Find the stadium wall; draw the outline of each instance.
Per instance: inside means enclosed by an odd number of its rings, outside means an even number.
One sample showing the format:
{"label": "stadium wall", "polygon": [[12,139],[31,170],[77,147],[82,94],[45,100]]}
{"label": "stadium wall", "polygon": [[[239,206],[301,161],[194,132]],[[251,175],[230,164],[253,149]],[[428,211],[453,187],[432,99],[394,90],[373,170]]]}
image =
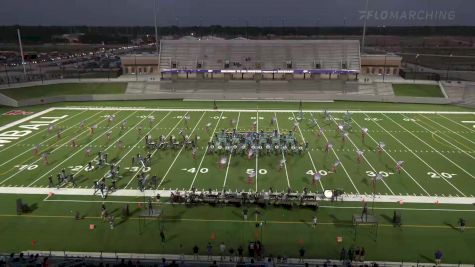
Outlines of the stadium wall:
{"label": "stadium wall", "polygon": [[356,95],[322,95],[312,100],[304,95],[287,94],[276,97],[271,95],[268,97],[244,97],[238,93],[219,94],[207,93],[203,94],[185,93],[174,93],[172,94],[139,94],[89,95],[75,95],[59,96],[21,100],[15,101],[5,100],[0,97],[0,104],[12,107],[20,107],[36,105],[47,104],[62,102],[78,102],[101,101],[122,101],[145,100],[162,100],[166,99],[195,100],[208,100],[212,99],[221,101],[225,100],[252,101],[304,101],[308,102],[337,101],[350,101],[373,102],[404,103],[439,104],[452,104],[451,100],[443,98],[423,97],[380,96]]}

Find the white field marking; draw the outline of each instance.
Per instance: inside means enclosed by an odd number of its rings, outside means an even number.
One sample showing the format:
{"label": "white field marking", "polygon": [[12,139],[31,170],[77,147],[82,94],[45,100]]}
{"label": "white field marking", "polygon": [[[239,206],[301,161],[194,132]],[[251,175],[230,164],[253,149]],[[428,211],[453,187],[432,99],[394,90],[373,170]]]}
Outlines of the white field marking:
{"label": "white field marking", "polygon": [[[181,115],[181,117],[178,121],[165,137],[165,139],[167,139],[181,122],[188,113],[187,111],[185,114]],[[127,188],[130,184],[143,168],[143,166],[140,166],[139,170],[135,173],[129,181],[124,188],[124,189]],[[154,150],[151,155],[152,158],[153,156],[158,150]]]}
{"label": "white field marking", "polygon": [[[475,130],[472,128],[465,126],[467,125],[462,124],[467,121],[462,121],[462,123],[461,123],[458,122],[445,116],[441,114],[437,114],[441,117],[445,118],[445,119],[461,126],[466,129],[467,129],[472,132],[475,132]],[[475,124],[475,121],[472,122]],[[475,128],[475,125],[474,126]]]}
{"label": "white field marking", "polygon": [[[57,163],[56,168],[59,167],[60,166],[77,154],[83,150],[79,149],[74,153],[72,154],[64,160],[58,164]],[[27,186],[29,187],[31,186],[44,177],[54,170],[55,168],[51,168],[48,172],[46,172],[41,176]],[[105,134],[106,134],[107,131],[104,131],[103,133],[99,135],[87,144],[84,146],[87,147]],[[123,121],[127,119],[136,113],[137,112],[134,112],[132,113],[121,121],[116,124],[112,127],[109,129],[113,129]]]}
{"label": "white field marking", "polygon": [[[144,120],[145,120],[146,117],[140,121],[132,127],[131,127],[123,134],[125,135],[135,128],[138,125]],[[103,150],[104,151],[106,151],[121,139],[118,139],[116,140]],[[74,177],[78,174],[83,170],[87,168],[87,164],[86,166],[83,166],[79,171],[74,174],[73,173],[73,178]],[[98,158],[97,154],[91,161],[93,161],[97,159]],[[152,114],[154,112],[151,112],[148,116]],[[99,181],[100,181],[103,179],[101,178]]]}
{"label": "white field marking", "polygon": [[[293,119],[294,117],[294,122],[296,122],[301,136],[304,143],[305,145],[306,141],[305,138],[303,134],[299,124],[300,124],[297,120],[294,113],[292,113]],[[313,158],[310,153],[311,152],[307,150],[307,153],[310,159],[312,165],[315,172],[318,172],[318,170],[313,160]],[[325,190],[323,186],[322,178],[321,180],[320,178],[319,183],[320,185],[323,192]],[[314,177],[312,176],[311,178],[313,182]]]}
{"label": "white field marking", "polygon": [[[375,173],[379,173],[378,172],[368,160],[364,154],[363,153],[363,158]],[[383,183],[391,193],[392,194],[394,195],[394,193],[390,188],[385,181],[385,179],[381,179],[381,180]],[[352,140],[350,136],[348,134],[348,140],[351,142],[355,149],[359,149],[358,148]],[[336,124],[334,125],[338,125],[339,124],[335,121],[333,117],[330,119]]]}
{"label": "white field marking", "polygon": [[[157,124],[150,129],[146,134],[137,141],[127,153],[123,156],[116,162],[114,162],[114,165],[116,165],[120,163],[141,141],[142,143],[142,139],[145,139],[145,135],[147,135],[160,124],[163,120],[164,119],[169,116],[171,112],[168,112],[164,117],[160,119]],[[126,132],[122,135],[124,136],[129,132],[136,127],[151,115],[153,114],[153,111],[132,127]],[[99,181],[99,182],[103,180],[109,172],[106,172],[101,178]],[[116,140],[112,145],[119,141],[120,140]],[[108,149],[107,147],[106,150]]]}
{"label": "white field marking", "polygon": [[[430,195],[426,190],[426,189],[422,187],[410,173],[404,168],[402,168],[403,172],[404,172],[421,188],[429,197]],[[383,151],[395,162],[393,163],[397,163],[397,162],[384,148]],[[375,144],[378,144],[378,142],[369,134],[367,134]],[[352,119],[358,126],[358,127],[362,128],[358,123],[356,120]]]}
{"label": "white field marking", "polygon": [[[258,175],[259,171],[258,166],[258,158],[259,152],[257,152],[256,154],[255,152],[256,160],[255,177],[255,191],[258,192]],[[258,134],[259,124],[259,110],[257,110],[256,121],[256,131]]]}
{"label": "white field marking", "polygon": [[[162,178],[157,188],[159,188],[163,182],[174,165],[174,164],[178,158],[181,154],[181,153],[184,149],[184,146],[182,146],[178,153],[165,174]],[[207,112],[203,112],[200,118],[190,133],[189,137],[190,136],[191,137],[194,132],[206,113]]]}
{"label": "white field marking", "polygon": [[[82,132],[65,142],[51,151],[50,154],[55,151],[59,149],[65,145],[70,143],[70,141],[87,132],[88,130]],[[0,185],[9,180],[13,177],[27,168],[26,168],[18,170],[18,171],[7,178],[0,182]],[[38,158],[38,159],[27,165],[29,166],[33,165],[42,159],[40,158]],[[102,112],[100,112],[91,116],[91,117],[101,113]],[[71,129],[73,128],[70,128],[67,130]],[[116,113],[118,113],[117,111]],[[25,152],[27,152],[26,150]]]}
{"label": "white field marking", "polygon": [[[232,155],[231,151],[230,154],[226,170],[223,186],[223,191],[224,191],[228,175],[229,168],[232,156]],[[235,128],[238,129],[239,122],[240,118],[240,114],[241,114],[239,111],[238,116]]]}
{"label": "white field marking", "polygon": [[[410,134],[412,135],[425,144],[429,147],[434,151],[440,155],[466,173],[471,177],[475,179],[475,176],[474,176],[470,173],[457,164],[441,153],[436,149],[428,144],[428,143],[421,139],[417,136],[411,132]],[[389,119],[398,125],[402,128],[406,130],[405,128],[398,123],[391,119]],[[389,118],[388,116],[383,114],[384,116]],[[427,130],[425,127],[421,126],[423,128]],[[474,157],[470,155],[472,158]]]}
{"label": "white field marking", "polygon": [[[199,170],[201,170],[202,163],[207,154],[208,146],[209,145],[207,145],[202,157],[202,158],[199,164],[197,171],[196,171],[192,182],[189,189],[190,190],[192,189],[197,176],[200,172]],[[222,111],[216,124],[213,130],[211,137],[210,136],[209,142],[211,142],[213,138],[220,121],[222,117],[223,113],[223,111]]]}
{"label": "white field marking", "polygon": [[[160,108],[156,109],[135,107],[88,107],[56,107],[52,109],[71,110],[109,110],[150,111],[181,111],[198,112],[217,111],[214,109],[194,109],[172,108]],[[373,111],[351,110],[343,109],[345,110],[327,110],[328,112],[335,113],[345,113],[349,111],[353,113],[373,113],[378,114],[382,113],[409,114],[448,114],[471,115],[475,115],[475,112],[461,111],[384,111]],[[279,113],[286,113],[301,112],[297,109],[291,110],[274,110],[270,109],[268,110],[259,110],[259,112],[263,112],[272,113],[276,112]],[[219,109],[226,112],[243,112],[254,113],[256,110],[248,109]],[[302,110],[303,113],[315,113],[322,112],[325,110]]]}
{"label": "white field marking", "polygon": [[[31,149],[30,149],[25,150],[25,151],[6,161],[1,164],[0,163],[0,167],[8,163],[22,155],[28,152],[31,152]],[[40,145],[54,138],[57,138],[56,135],[54,135],[49,138],[45,140],[38,144]],[[88,117],[87,119],[89,119],[101,113],[103,111],[96,113]],[[74,129],[74,127],[68,127],[63,133],[68,131],[72,129]]]}
{"label": "white field marking", "polygon": [[[358,195],[360,194],[359,190],[357,188],[354,183],[349,174],[344,166],[343,162],[342,162],[333,148],[331,150],[334,154],[337,160],[341,162],[340,163],[349,180],[355,189]],[[324,131],[322,134],[326,141],[329,142],[328,137],[327,139],[326,135]],[[321,128],[320,127],[320,126],[317,120],[316,119],[317,127]],[[311,115],[316,115],[314,114],[313,114]]]}
{"label": "white field marking", "polygon": [[[447,143],[454,147],[454,148],[458,150],[459,153],[463,153],[467,155],[473,159],[475,159],[475,157],[469,154],[467,151],[471,151],[471,149],[469,147],[466,151],[462,149],[456,145],[447,140],[449,139],[448,138],[455,140],[456,144],[457,142],[458,144],[466,147],[467,146],[461,143],[457,140],[443,132],[439,131],[440,133],[439,135],[436,130],[432,131],[431,131],[421,124],[416,121],[414,121],[418,126],[424,129],[430,133],[435,134],[435,135],[440,137],[441,138]],[[424,122],[424,123],[425,125],[431,128],[435,128],[437,127],[429,124],[430,123]],[[442,138],[442,136],[443,135],[447,138]],[[449,151],[446,152],[449,153]]]}
{"label": "white field marking", "polygon": [[438,125],[453,133],[470,142],[473,144],[475,144],[475,142],[467,138],[452,130],[439,123],[434,120],[430,119],[431,118],[424,116],[422,113],[421,116]]}
{"label": "white field marking", "polygon": [[427,166],[430,169],[434,172],[436,173],[450,185],[458,192],[462,194],[463,196],[467,196],[462,192],[449,181],[442,176],[441,176],[439,172],[437,171],[430,165],[415,153],[401,141],[379,124],[380,123],[375,122],[375,124],[376,124],[394,139],[403,146],[411,153]]}
{"label": "white field marking", "polygon": [[[23,118],[19,120],[17,120],[7,124],[0,127],[0,131],[2,131],[9,128],[17,125],[28,121],[32,119],[43,115],[47,113],[56,109],[57,108],[49,108],[47,109],[42,111]],[[87,110],[86,108],[85,110]]]}
{"label": "white field marking", "polygon": [[[7,146],[7,147],[1,150],[0,149],[0,153],[10,148],[14,147],[14,145],[17,145],[41,133],[45,132],[48,128],[49,127],[45,127],[45,128],[33,134],[28,136],[27,138],[21,139],[17,142],[11,145],[12,146]],[[57,125],[59,125],[81,114],[87,111],[83,111],[78,113],[77,113],[59,122],[58,123]]]}
{"label": "white field marking", "polygon": [[[116,162],[113,164],[117,164],[119,163],[135,148],[145,137],[145,136],[140,139],[140,140],[135,143],[129,151]],[[169,112],[159,120],[157,124],[148,131],[145,135],[147,135],[151,133],[153,129],[154,129],[172,112]],[[101,178],[101,180],[104,179],[105,175]],[[142,119],[141,123],[143,121]],[[150,113],[151,114],[154,112]],[[146,116],[145,118],[147,118]]]}
{"label": "white field marking", "polygon": [[[289,179],[287,167],[286,160],[283,150],[282,152],[281,150],[282,154],[282,158],[284,161],[284,166],[287,180],[288,186],[288,188],[291,188]],[[280,134],[280,130],[278,122],[278,119],[276,114],[274,111],[274,115],[276,118],[276,125],[278,130],[279,136]]]}

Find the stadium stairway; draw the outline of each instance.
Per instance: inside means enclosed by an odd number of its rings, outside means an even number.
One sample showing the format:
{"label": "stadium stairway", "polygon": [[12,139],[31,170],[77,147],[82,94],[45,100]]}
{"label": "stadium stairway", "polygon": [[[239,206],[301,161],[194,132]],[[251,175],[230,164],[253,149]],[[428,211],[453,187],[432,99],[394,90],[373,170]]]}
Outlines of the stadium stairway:
{"label": "stadium stairway", "polygon": [[394,96],[394,93],[393,88],[391,83],[375,83],[376,89],[376,94],[382,96]]}
{"label": "stadium stairway", "polygon": [[124,93],[129,94],[143,94],[145,90],[146,86],[146,83],[144,82],[129,82],[127,85],[126,92]]}

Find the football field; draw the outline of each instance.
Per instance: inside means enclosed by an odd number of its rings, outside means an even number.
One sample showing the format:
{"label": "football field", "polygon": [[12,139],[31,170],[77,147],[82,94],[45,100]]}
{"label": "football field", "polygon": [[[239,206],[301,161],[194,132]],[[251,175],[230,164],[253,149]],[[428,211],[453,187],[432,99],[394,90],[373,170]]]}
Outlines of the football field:
{"label": "football field", "polygon": [[[247,109],[194,109],[86,107],[53,107],[0,127],[0,188],[5,192],[47,192],[53,189],[56,194],[92,195],[94,182],[103,180],[108,184],[114,179],[118,190],[111,194],[140,196],[138,177],[144,175],[148,180],[156,175],[157,183],[146,183],[146,191],[167,195],[172,190],[203,190],[260,191],[272,189],[276,191],[302,191],[306,188],[320,193],[325,190],[342,189],[348,196],[369,197],[375,192],[377,201],[392,201],[423,202],[449,199],[455,203],[472,203],[475,192],[475,113],[466,111],[447,111],[441,112],[421,111],[307,110],[300,111],[297,104],[295,110]],[[298,144],[287,149],[264,149],[249,156],[247,152],[239,153],[217,145],[209,152],[214,136],[223,132],[231,133],[234,128],[240,133],[258,132],[287,134],[292,133]],[[176,137],[180,142],[183,135],[196,140],[197,150],[194,156],[191,148],[180,145],[174,148],[148,149],[145,140],[147,134],[153,139]],[[56,177],[63,170],[73,177],[74,183],[58,183]],[[142,156],[151,153],[150,165],[133,162],[138,154]],[[98,166],[98,152],[108,155],[107,163]],[[117,176],[110,178],[110,165],[120,166]],[[227,159],[225,165],[219,164],[223,156]],[[51,175],[55,188],[49,189]],[[337,127],[346,123],[343,131]],[[253,173],[252,182],[247,178]],[[358,158],[357,151],[363,152]],[[396,168],[400,161],[401,169]],[[320,179],[313,181],[316,175]]]}

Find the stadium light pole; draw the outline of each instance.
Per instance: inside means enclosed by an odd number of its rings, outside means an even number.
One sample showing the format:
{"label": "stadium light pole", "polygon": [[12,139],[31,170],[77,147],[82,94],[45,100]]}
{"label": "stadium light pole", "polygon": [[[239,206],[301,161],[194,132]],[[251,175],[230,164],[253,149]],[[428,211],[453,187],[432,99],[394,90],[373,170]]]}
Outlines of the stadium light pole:
{"label": "stadium light pole", "polygon": [[448,65],[447,63],[446,78],[446,82],[450,81],[449,80],[449,74],[450,66],[452,58],[453,55],[451,53],[449,56]]}
{"label": "stadium light pole", "polygon": [[8,72],[8,68],[7,70],[8,65],[6,64],[4,64],[4,69],[7,80],[8,87],[10,87],[10,82]]}
{"label": "stadium light pole", "polygon": [[23,68],[23,72],[26,80],[27,77],[26,76],[26,68],[24,59],[24,55],[22,46],[21,37],[20,29],[18,27],[17,32],[18,39],[20,52],[21,58],[21,63]]}
{"label": "stadium light pole", "polygon": [[365,39],[367,23],[368,14],[368,10],[369,0],[366,0],[365,7],[365,13],[363,29],[362,43],[361,48],[361,52],[364,52],[365,44]]}
{"label": "stadium light pole", "polygon": [[415,68],[413,83],[415,83],[415,81],[417,74],[417,67],[419,54],[416,54],[415,59]]}
{"label": "stadium light pole", "polygon": [[157,15],[158,11],[158,1],[160,0],[155,0],[154,3],[154,17],[155,35],[155,42],[157,57],[157,75],[159,78],[160,80],[159,72],[160,74],[160,70],[159,53],[159,48],[158,29],[158,25],[157,27],[158,21]]}

